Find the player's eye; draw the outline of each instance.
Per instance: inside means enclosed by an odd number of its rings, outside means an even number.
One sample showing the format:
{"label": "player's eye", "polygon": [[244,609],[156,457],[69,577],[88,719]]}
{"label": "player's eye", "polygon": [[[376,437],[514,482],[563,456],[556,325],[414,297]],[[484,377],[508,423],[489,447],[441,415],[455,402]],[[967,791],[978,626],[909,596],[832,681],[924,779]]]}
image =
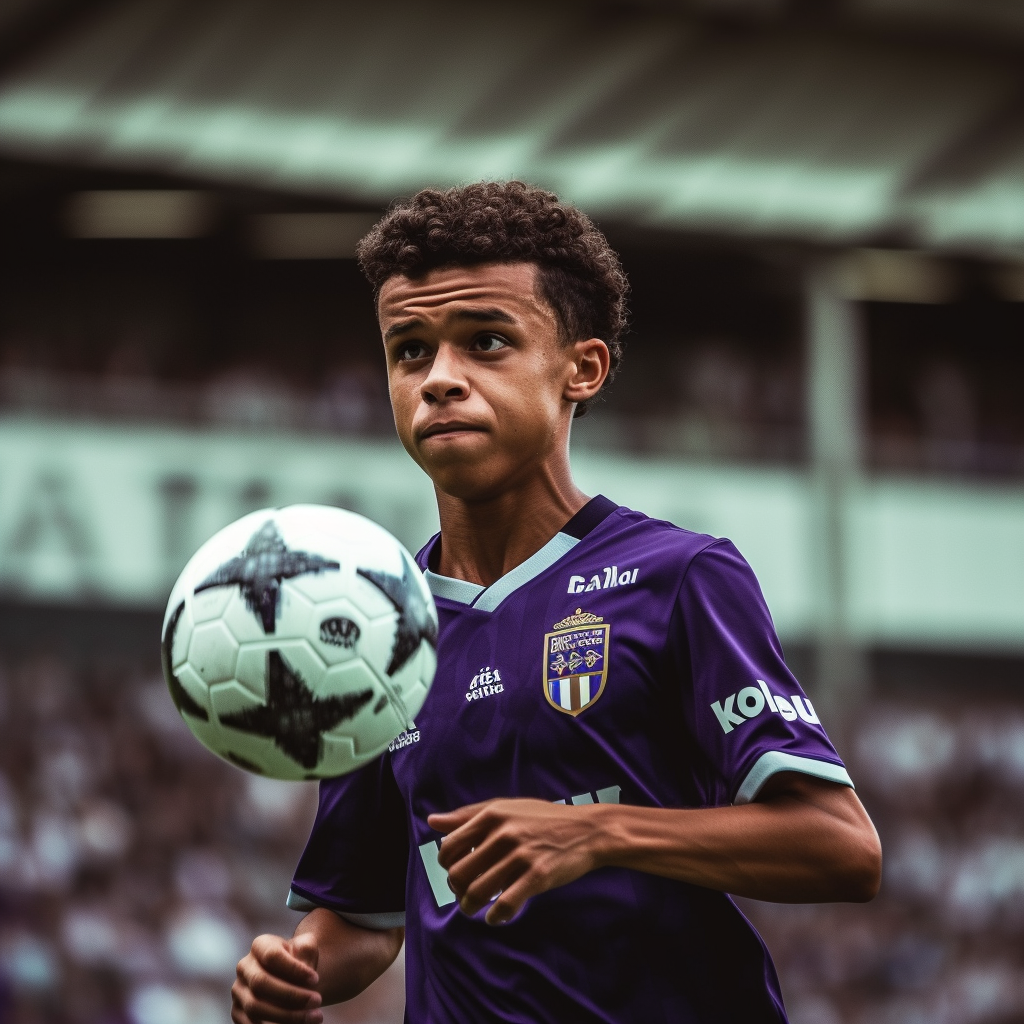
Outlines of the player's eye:
{"label": "player's eye", "polygon": [[396,354],[397,361],[412,361],[427,357],[429,353],[427,348],[423,343],[415,341],[410,341],[401,345]]}
{"label": "player's eye", "polygon": [[488,333],[479,336],[474,339],[473,346],[475,350],[486,352],[494,352],[508,346],[508,342],[499,335]]}

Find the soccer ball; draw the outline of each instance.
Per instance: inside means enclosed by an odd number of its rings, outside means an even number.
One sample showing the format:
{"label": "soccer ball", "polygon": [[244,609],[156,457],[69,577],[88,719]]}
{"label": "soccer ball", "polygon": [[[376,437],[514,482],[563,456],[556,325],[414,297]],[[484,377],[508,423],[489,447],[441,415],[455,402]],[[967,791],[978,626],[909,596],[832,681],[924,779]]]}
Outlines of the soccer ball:
{"label": "soccer ball", "polygon": [[425,580],[406,549],[384,529],[360,515],[327,506],[297,505],[251,513],[215,534],[189,561],[173,588],[164,617],[161,646],[163,670],[174,703],[193,734],[213,752],[244,769],[275,778],[293,780],[332,777],[352,771],[380,755],[401,731],[414,728],[413,719],[427,696],[436,668],[437,613]]}

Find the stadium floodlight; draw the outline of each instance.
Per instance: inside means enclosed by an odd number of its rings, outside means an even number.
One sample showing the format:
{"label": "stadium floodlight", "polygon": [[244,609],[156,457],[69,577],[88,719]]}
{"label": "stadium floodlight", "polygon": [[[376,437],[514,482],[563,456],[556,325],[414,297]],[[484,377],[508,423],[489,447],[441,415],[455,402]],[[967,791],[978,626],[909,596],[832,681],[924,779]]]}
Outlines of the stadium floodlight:
{"label": "stadium floodlight", "polygon": [[379,218],[379,213],[351,212],[293,212],[260,214],[251,217],[251,241],[256,255],[265,259],[354,259],[356,245]]}
{"label": "stadium floodlight", "polygon": [[206,192],[195,190],[141,190],[99,190],[79,192],[72,196],[66,209],[66,228],[73,237],[96,239],[162,239],[202,237],[211,229],[215,210],[212,197]]}
{"label": "stadium floodlight", "polygon": [[956,275],[949,263],[927,253],[912,250],[861,248],[848,251],[838,262],[837,284],[843,297],[856,301],[895,302],[922,304],[943,304],[954,298],[957,290]]}

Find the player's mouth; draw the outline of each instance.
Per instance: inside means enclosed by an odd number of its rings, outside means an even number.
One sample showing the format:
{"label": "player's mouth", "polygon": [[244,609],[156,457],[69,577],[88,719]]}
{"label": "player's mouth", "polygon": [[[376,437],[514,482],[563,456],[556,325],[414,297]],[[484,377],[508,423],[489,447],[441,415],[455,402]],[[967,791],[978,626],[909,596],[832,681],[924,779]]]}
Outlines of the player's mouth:
{"label": "player's mouth", "polygon": [[447,437],[475,433],[481,433],[486,432],[486,428],[463,421],[445,421],[431,424],[422,430],[419,435],[421,442],[431,437],[443,436]]}

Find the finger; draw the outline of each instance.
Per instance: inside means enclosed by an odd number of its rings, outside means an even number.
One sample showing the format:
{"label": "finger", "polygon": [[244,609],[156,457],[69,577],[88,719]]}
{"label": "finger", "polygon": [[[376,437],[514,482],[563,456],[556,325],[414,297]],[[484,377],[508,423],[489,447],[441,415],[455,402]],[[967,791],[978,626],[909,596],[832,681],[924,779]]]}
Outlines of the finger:
{"label": "finger", "polygon": [[527,899],[544,891],[547,887],[541,874],[532,869],[523,873],[519,879],[502,891],[485,915],[485,923],[493,926],[507,924],[519,913]]}
{"label": "finger", "polygon": [[447,835],[441,845],[438,857],[439,864],[447,870],[474,851],[483,847],[490,836],[505,822],[491,810],[483,809],[472,819]]}
{"label": "finger", "polygon": [[448,870],[449,885],[456,894],[461,897],[475,880],[509,855],[516,846],[515,840],[504,834],[494,834],[480,841],[479,845],[468,851],[466,855],[455,861]]}
{"label": "finger", "polygon": [[293,955],[315,971],[318,965],[318,945],[316,936],[306,931],[294,937],[288,944]]}
{"label": "finger", "polygon": [[529,864],[524,860],[517,857],[509,857],[495,865],[490,869],[473,880],[459,900],[460,909],[469,916],[473,916],[489,903],[499,897],[503,891],[509,888],[525,873],[529,870]]}
{"label": "finger", "polygon": [[232,989],[232,1017],[236,1019],[236,1024],[242,1024],[246,1021],[256,1024],[316,1024],[322,1024],[323,1014],[319,1008],[302,1010],[287,1009],[264,1000],[258,999],[242,982],[236,982]]}
{"label": "finger", "polygon": [[322,1004],[322,997],[317,991],[292,985],[275,977],[257,965],[247,964],[243,961],[239,964],[237,973],[240,981],[257,999],[277,1006],[283,1009],[316,1009]]}
{"label": "finger", "polygon": [[233,1024],[255,1024],[245,1012],[233,995],[232,999],[232,1003],[230,1016]]}
{"label": "finger", "polygon": [[252,943],[252,954],[259,962],[261,966],[274,976],[303,987],[312,988],[318,984],[319,978],[315,969],[292,954],[285,941],[277,936],[266,935],[257,937]]}
{"label": "finger", "polygon": [[[323,1024],[323,1014],[321,1010],[309,1011],[294,1011],[284,1010],[269,1004],[262,1003],[256,1000],[250,1000],[243,1006],[247,1007],[241,1016],[243,1020],[251,1021],[255,1024]],[[236,1016],[233,1009],[232,1018]]]}
{"label": "finger", "polygon": [[434,830],[447,834],[473,818],[479,811],[491,801],[484,801],[461,807],[449,812],[437,812],[428,816],[427,823]]}

